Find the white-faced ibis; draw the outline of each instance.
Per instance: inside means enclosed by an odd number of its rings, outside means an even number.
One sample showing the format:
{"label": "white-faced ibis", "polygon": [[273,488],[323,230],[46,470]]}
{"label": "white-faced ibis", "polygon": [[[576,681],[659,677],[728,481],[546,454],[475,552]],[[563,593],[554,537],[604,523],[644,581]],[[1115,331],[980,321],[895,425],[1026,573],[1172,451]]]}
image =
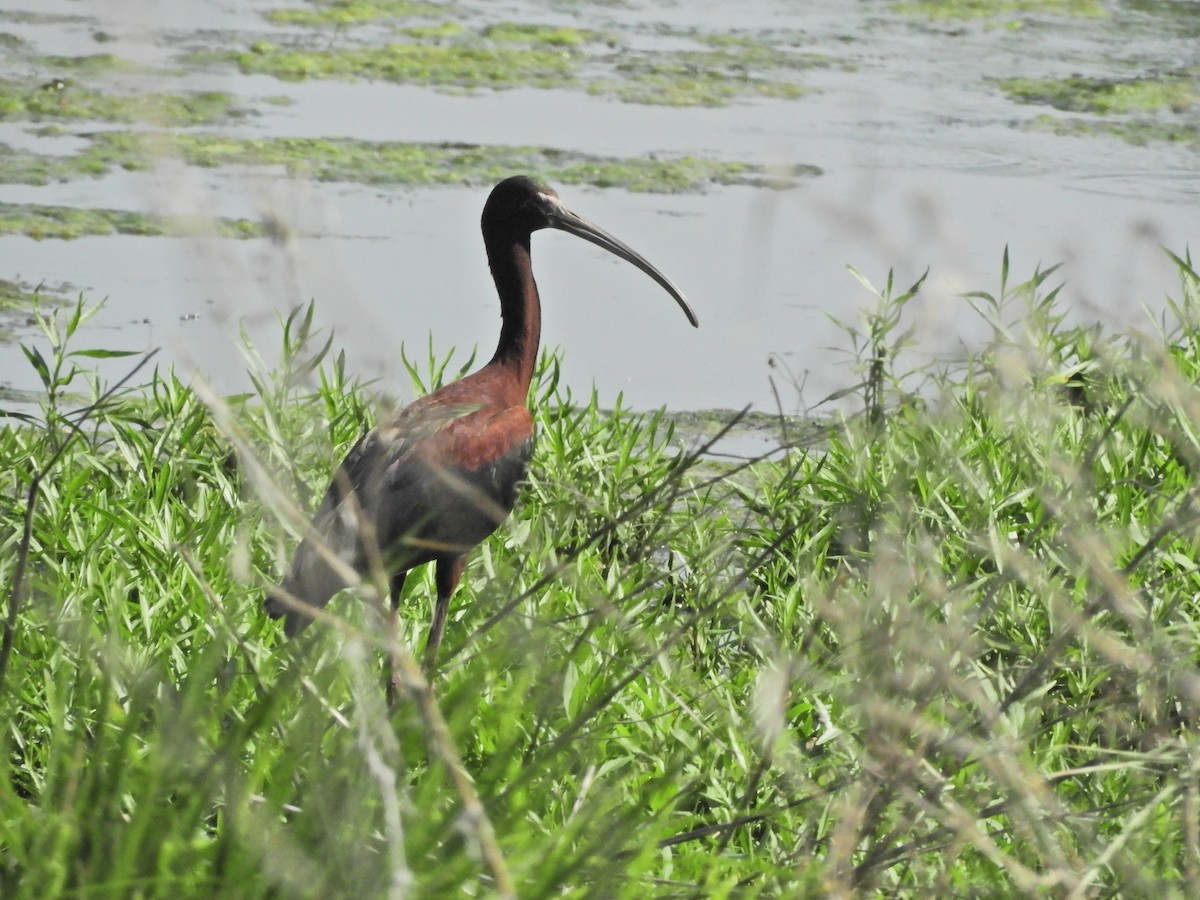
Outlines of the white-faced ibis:
{"label": "white-faced ibis", "polygon": [[398,607],[406,573],[416,566],[435,561],[437,600],[424,654],[426,669],[432,669],[443,634],[449,602],[462,574],[468,552],[493,532],[511,511],[531,457],[534,428],[527,402],[540,340],[540,299],[531,268],[530,233],[543,228],[555,228],[588,240],[642,269],[674,298],[694,327],[699,323],[683,295],[665,275],[627,245],[564,206],[553,189],[529,177],[506,178],[494,188],[483,210],[482,229],[487,255],[500,300],[502,325],[496,353],[483,368],[418,400],[383,421],[356,443],[340,466],[278,592],[268,598],[265,609],[273,617],[286,616],[285,633],[293,637],[311,622],[310,608],[321,608],[347,584],[326,559],[330,552],[365,577],[376,559],[389,575],[392,607]]}

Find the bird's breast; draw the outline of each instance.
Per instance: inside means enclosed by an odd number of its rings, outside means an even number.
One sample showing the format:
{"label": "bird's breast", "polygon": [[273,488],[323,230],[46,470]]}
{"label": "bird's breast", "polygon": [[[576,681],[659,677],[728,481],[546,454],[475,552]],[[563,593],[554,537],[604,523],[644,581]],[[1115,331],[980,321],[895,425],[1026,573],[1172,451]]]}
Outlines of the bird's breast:
{"label": "bird's breast", "polygon": [[384,478],[378,525],[385,544],[411,547],[410,558],[433,558],[450,548],[468,548],[488,537],[508,516],[516,502],[519,485],[527,473],[533,446],[532,417],[524,406],[497,410],[480,409],[453,420],[409,447],[409,452],[395,456]]}

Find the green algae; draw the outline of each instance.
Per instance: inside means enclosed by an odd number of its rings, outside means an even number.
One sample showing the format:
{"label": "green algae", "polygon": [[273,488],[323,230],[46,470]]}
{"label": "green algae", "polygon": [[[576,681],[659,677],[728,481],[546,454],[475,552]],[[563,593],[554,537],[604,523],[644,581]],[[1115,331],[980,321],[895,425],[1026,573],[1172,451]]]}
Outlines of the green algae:
{"label": "green algae", "polygon": [[1078,17],[1102,17],[1108,14],[1103,3],[1098,0],[912,0],[908,2],[893,3],[892,9],[898,13],[935,19],[952,20],[1009,18],[1031,15],[1048,15]]}
{"label": "green algae", "polygon": [[313,8],[284,8],[267,11],[264,15],[270,21],[276,24],[285,24],[312,27],[344,27],[386,20],[434,15],[443,12],[441,8],[427,3],[407,2],[401,0],[327,0],[313,4]]}
{"label": "green algae", "polygon": [[106,165],[97,170],[87,171],[78,157],[60,157],[38,154],[25,150],[20,150],[4,145],[0,145],[0,183],[41,185],[56,181],[63,181],[78,177],[102,175],[109,169]]}
{"label": "green algae", "polygon": [[588,85],[588,93],[615,96],[624,102],[672,106],[724,106],[746,95],[780,99],[794,99],[806,93],[806,88],[787,77],[791,72],[836,64],[829,57],[794,54],[756,42],[736,39],[721,41],[712,38],[714,49],[641,55],[624,58],[614,67],[620,78],[595,81]]}
{"label": "green algae", "polygon": [[742,163],[720,162],[685,156],[668,159],[613,160],[609,161],[579,159],[566,166],[548,165],[542,169],[530,168],[526,171],[540,171],[550,180],[565,184],[582,184],[605,188],[619,188],[633,192],[664,193],[681,193],[701,190],[710,185],[750,185],[780,189],[794,186],[799,178],[820,174],[820,169],[812,166],[797,166],[782,170],[774,170],[761,166]]}
{"label": "green algae", "polygon": [[19,308],[29,308],[40,299],[40,290],[25,283],[0,278],[0,311],[9,311]]}
{"label": "green algae", "polygon": [[1096,135],[1115,137],[1132,144],[1141,145],[1160,142],[1178,144],[1200,150],[1200,126],[1190,123],[1137,120],[1105,120],[1065,118],[1042,114],[1029,123],[1029,127],[1052,132],[1061,135],[1089,136]]}
{"label": "green algae", "polygon": [[1091,114],[1094,118],[1064,118],[1043,114],[1028,123],[1028,127],[1064,135],[1107,135],[1134,144],[1171,143],[1200,148],[1200,128],[1195,121],[1172,120],[1171,115],[1195,110],[1200,101],[1195,73],[1176,73],[1158,76],[1121,79],[1088,78],[1076,75],[1061,79],[1006,79],[997,83],[1013,99],[1024,103],[1046,105],[1065,111]]}
{"label": "green algae", "polygon": [[1024,103],[1046,104],[1062,110],[1107,115],[1164,110],[1183,111],[1195,105],[1198,99],[1195,79],[1178,75],[1153,78],[1113,79],[1088,78],[1078,75],[1062,79],[1034,79],[1014,78],[1000,81],[999,85],[1010,97]]}
{"label": "green algae", "polygon": [[212,236],[246,238],[265,236],[266,228],[261,224],[242,219],[166,216],[111,209],[89,209],[33,204],[0,203],[0,235],[21,235],[36,239],[70,239],[87,236],[120,234],[150,236]]}
{"label": "green algae", "polygon": [[219,91],[154,92],[145,94],[109,93],[98,89],[91,83],[108,75],[134,73],[144,79],[155,78],[168,74],[113,54],[105,53],[73,56],[32,54],[25,43],[18,40],[10,49],[20,68],[34,74],[0,77],[0,121],[24,121],[85,120],[120,123],[150,123],[173,126],[184,126],[232,121],[249,113],[230,92]]}
{"label": "green algae", "polygon": [[285,80],[297,81],[311,78],[374,79],[442,87],[465,88],[535,86],[559,86],[575,79],[571,62],[561,52],[521,48],[413,43],[391,43],[384,46],[336,50],[314,50],[280,46],[272,42],[258,41],[249,50],[214,54],[213,59],[231,61],[245,74],[266,74]]}
{"label": "green algae", "polygon": [[[761,183],[771,175],[761,167],[743,163],[702,160],[693,157],[621,159],[574,153],[540,147],[442,143],[434,144],[300,138],[250,139],[241,140],[203,135],[179,135],[171,148],[190,164],[210,167],[226,165],[282,165],[290,174],[322,181],[342,181],[375,185],[422,186],[484,184],[516,171],[537,171],[557,181],[647,192],[674,192],[699,190],[710,184]],[[118,143],[127,147],[130,158],[147,159],[153,151],[148,147],[138,147],[138,136],[102,135],[109,156]]]}
{"label": "green algae", "polygon": [[642,54],[621,54],[614,68],[620,77],[591,83],[588,88],[590,93],[612,95],[625,102],[673,106],[725,106],[739,99],[753,96],[778,99],[795,99],[807,93],[807,89],[795,80],[796,74],[816,68],[850,68],[840,60],[824,54],[802,52],[746,34],[711,34],[692,37],[706,46],[702,49]]}
{"label": "green algae", "polygon": [[702,58],[727,68],[740,67],[765,69],[801,71],[817,68],[837,67],[846,70],[854,70],[840,59],[824,53],[802,52],[779,42],[774,43],[763,40],[756,35],[744,33],[701,34],[697,39],[712,50]]}
{"label": "green algae", "polygon": [[[242,50],[196,52],[189,57],[192,62],[233,64],[246,74],[265,74],[285,80],[364,78],[430,86],[444,90],[505,89],[519,87],[579,89],[633,103],[679,106],[723,106],[748,96],[793,99],[806,93],[794,73],[814,67],[840,64],[828,57],[802,53],[752,34],[710,35],[666,30],[662,34],[696,42],[700,49],[670,52],[637,50],[621,44],[616,36],[588,29],[508,20],[472,30],[450,20],[433,24],[393,25],[392,33],[408,39],[383,45],[332,47],[324,39],[319,47],[293,37],[286,42],[260,39]],[[272,11],[271,21],[352,26],[406,18],[428,12],[404,3],[317,3],[314,8]]]}
{"label": "green algae", "polygon": [[465,27],[455,22],[445,22],[433,25],[408,26],[398,29],[399,33],[418,40],[436,40],[457,37],[465,33]]}
{"label": "green algae", "polygon": [[17,24],[49,25],[60,24],[77,24],[81,25],[88,24],[89,20],[87,16],[79,14],[43,13],[26,10],[18,10],[12,11],[0,10],[0,20]]}
{"label": "green algae", "polygon": [[[56,283],[52,285],[46,283],[34,284],[25,281],[0,278],[0,345],[15,340],[19,332],[32,330],[38,327],[34,309],[46,310],[68,302],[80,295],[77,289],[65,283]],[[0,402],[26,403],[35,402],[36,396],[28,392],[15,390],[0,384]]]}
{"label": "green algae", "polygon": [[[151,136],[146,134],[140,147],[135,148],[125,137],[128,133],[120,132],[101,132],[87,136],[87,144],[80,152],[73,154],[41,154],[0,144],[0,183],[40,185],[90,177],[101,177],[116,169],[136,170],[148,168],[152,163],[144,148],[150,146]],[[53,135],[58,129],[43,129],[42,134]]]}
{"label": "green algae", "polygon": [[74,289],[64,284],[59,284],[52,287],[46,284],[33,284],[24,281],[0,279],[0,313],[6,314],[5,321],[10,325],[15,323],[28,324],[13,316],[14,312],[27,312],[40,303],[42,306],[63,302],[75,293]]}
{"label": "green algae", "polygon": [[69,71],[77,75],[93,75],[112,72],[124,72],[144,70],[144,67],[117,55],[106,53],[77,56],[51,55],[37,58],[37,62],[40,66],[59,71]]}
{"label": "green algae", "polygon": [[281,167],[293,177],[374,185],[429,186],[486,184],[518,171],[535,171],[556,182],[620,188],[637,192],[672,193],[702,190],[711,185],[749,184],[759,186],[785,187],[820,170],[801,166],[782,171],[739,162],[705,160],[692,157],[618,158],[568,152],[544,147],[442,143],[373,142],[348,139],[296,138],[238,138],[213,134],[107,131],[88,135],[88,145],[77,154],[45,156],[0,145],[0,183],[42,184],[82,177],[100,177],[116,169],[137,170],[150,168],[162,157],[176,157],[191,165],[212,168],[232,165]]}
{"label": "green algae", "polygon": [[[322,0],[305,9],[284,8],[267,11],[264,16],[272,23],[314,27],[332,27],[343,28],[383,22],[395,23],[414,18],[435,18],[446,14],[447,8],[427,3],[403,2],[399,0]],[[596,32],[576,28],[504,21],[482,29],[481,36],[493,42],[560,47],[576,47],[601,38]],[[467,28],[455,21],[444,21],[437,24],[396,27],[397,32],[419,40],[457,38],[467,35]]]}
{"label": "green algae", "polygon": [[482,31],[483,36],[491,41],[562,47],[577,47],[604,39],[599,32],[569,27],[559,27],[536,24],[511,22],[506,21],[489,26]]}
{"label": "green algae", "polygon": [[748,95],[780,99],[795,99],[807,92],[802,86],[746,77],[734,80],[725,75],[683,64],[663,63],[650,63],[642,65],[637,72],[629,71],[627,80],[595,83],[589,85],[588,92],[594,95],[611,95],[626,103],[682,107],[716,107],[725,106]]}
{"label": "green algae", "polygon": [[124,123],[149,122],[167,125],[191,125],[216,123],[244,117],[247,113],[230,93],[218,91],[207,91],[184,93],[156,93],[126,96],[106,94],[84,86],[69,79],[57,78],[42,84],[0,78],[0,121],[86,120]]}
{"label": "green algae", "polygon": [[[806,89],[783,74],[834,63],[827,57],[793,54],[746,42],[703,50],[648,54],[616,53],[609,59],[584,54],[579,47],[602,40],[597,33],[571,29],[546,29],[540,26],[518,26],[508,23],[485,31],[489,46],[465,40],[446,44],[392,43],[383,47],[309,50],[259,41],[248,50],[216,54],[216,59],[234,62],[243,73],[266,74],[285,80],[317,78],[364,78],[460,89],[531,87],[563,89],[584,85],[590,94],[616,97],[625,102],[677,106],[723,106],[747,96],[793,99],[804,94]],[[598,66],[614,73],[616,77],[588,75]],[[508,46],[527,41],[530,46]]]}

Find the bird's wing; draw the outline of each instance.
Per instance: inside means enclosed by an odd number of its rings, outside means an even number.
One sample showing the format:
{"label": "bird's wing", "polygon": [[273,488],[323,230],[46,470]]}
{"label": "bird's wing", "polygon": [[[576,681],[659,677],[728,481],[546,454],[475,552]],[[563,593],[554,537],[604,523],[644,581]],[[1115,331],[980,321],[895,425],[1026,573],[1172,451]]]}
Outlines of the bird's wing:
{"label": "bird's wing", "polygon": [[416,443],[391,454],[378,487],[378,518],[380,535],[386,546],[398,541],[419,551],[416,555],[429,558],[463,552],[490,534],[508,515],[515,503],[517,486],[526,473],[532,446],[532,418],[525,406],[501,408],[488,406],[467,411],[449,420]]}
{"label": "bird's wing", "polygon": [[532,414],[522,405],[503,408],[485,407],[454,418],[439,429],[422,449],[427,459],[440,462],[468,472],[479,471],[515,453],[520,453],[533,436]]}
{"label": "bird's wing", "polygon": [[[421,452],[439,432],[462,416],[476,412],[479,408],[417,402],[371,429],[354,444],[337,469],[294,556],[292,565],[282,587],[312,606],[323,607],[332,594],[346,586],[347,581],[330,561],[332,556],[360,574],[366,571],[369,547],[385,547],[414,522],[431,517],[431,508],[418,473],[424,468]],[[294,613],[289,614],[289,634],[306,626],[309,619]],[[268,611],[277,616],[291,611],[285,604],[268,600]]]}
{"label": "bird's wing", "polygon": [[[442,402],[423,404],[418,401],[364,435],[350,450],[335,475],[296,554],[281,588],[313,607],[323,607],[347,582],[326,559],[331,554],[359,573],[366,572],[368,543],[374,543],[406,568],[422,562],[464,552],[492,532],[514,506],[517,483],[524,477],[531,449],[532,417],[525,407],[503,408],[487,404]],[[288,615],[287,634],[295,634],[309,623],[309,618],[273,596],[266,605],[272,616]],[[368,528],[374,539],[364,542]]]}

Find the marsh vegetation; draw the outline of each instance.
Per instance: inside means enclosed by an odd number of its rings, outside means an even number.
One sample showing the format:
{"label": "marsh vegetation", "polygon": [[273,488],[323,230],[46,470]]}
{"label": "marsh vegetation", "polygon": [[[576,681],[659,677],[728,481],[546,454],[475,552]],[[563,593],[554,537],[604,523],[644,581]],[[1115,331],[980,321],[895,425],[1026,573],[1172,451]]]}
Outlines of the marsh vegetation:
{"label": "marsh vegetation", "polygon": [[[779,28],[776,7],[746,6],[753,28],[714,27],[712,9],[655,5],[651,23],[634,6],[518,5],[504,21],[451,3],[321,0],[230,12],[228,30],[152,34],[157,61],[122,56],[125,43],[79,12],[0,11],[0,238],[13,260],[0,285],[13,391],[0,392],[0,897],[656,896],[1200,896],[1200,608],[1200,436],[1200,282],[1180,228],[1137,225],[1179,279],[1166,302],[1133,272],[1121,283],[1093,266],[1125,310],[1148,305],[1136,329],[1084,321],[1055,269],[1010,272],[1005,240],[1031,240],[1065,174],[1111,201],[1130,193],[1169,223],[1190,213],[1197,134],[1196,3],[1071,0],[862,3]],[[683,245],[710,346],[652,347],[650,365],[664,372],[652,405],[578,387],[569,364],[612,338],[597,327],[543,359],[532,391],[538,435],[532,470],[513,519],[475,552],[453,606],[439,670],[386,709],[385,664],[423,643],[431,612],[432,578],[410,577],[396,642],[383,638],[381,592],[365,583],[335,599],[330,620],[289,644],[261,609],[339,457],[401,395],[425,393],[473,366],[467,306],[399,298],[475,296],[444,232],[470,232],[452,189],[486,185],[517,170],[581,186]],[[857,258],[861,233],[837,237],[844,217],[895,256],[895,233],[920,238],[919,274],[936,250],[926,238],[955,220],[884,214],[853,179],[861,148],[887,159],[886,182],[922,170],[963,198],[970,226],[1012,228],[985,251],[994,283],[963,282],[961,271],[883,277],[861,316],[818,271]],[[185,347],[211,363],[214,345],[163,324],[210,315],[236,332],[244,388],[232,393],[141,345]],[[940,364],[917,352],[921,301],[949,285],[981,339]],[[750,380],[768,396],[752,413],[644,411],[682,383],[747,399]],[[366,380],[355,321],[385,332],[412,386]],[[818,299],[837,311],[844,368],[824,364],[809,346]],[[311,291],[301,264],[337,255],[361,281]],[[848,206],[810,201],[798,229],[787,204],[840,177]],[[285,197],[319,191],[329,206],[249,202],[272,179]],[[167,283],[148,276],[168,237],[183,249]],[[884,87],[879,118],[850,103],[865,80]],[[1083,237],[1093,255],[1134,240],[1117,229]],[[762,454],[731,451],[730,433],[770,438]],[[48,52],[35,38],[59,27],[74,52]],[[420,328],[364,310],[378,296]],[[757,292],[796,318],[757,318]],[[984,71],[981,59],[1022,59],[1022,72]],[[334,305],[353,314],[334,331],[317,324]],[[588,361],[586,384],[626,384]],[[1079,35],[1086,64],[1057,52]],[[788,416],[802,392],[818,418]],[[421,134],[430,102],[444,133]],[[945,51],[953,79],[924,65]],[[769,353],[739,340],[769,331]],[[78,274],[99,256],[106,278]],[[355,225],[336,235],[334,209]]]}
{"label": "marsh vegetation", "polygon": [[[89,366],[110,351],[75,347],[82,306],[41,315],[51,352],[26,351],[45,388],[38,408],[3,429],[5,628],[0,663],[4,734],[0,884],[5,896],[460,894],[656,896],[806,893],[1192,893],[1200,882],[1195,745],[1198,708],[1197,374],[1200,370],[1200,278],[1180,259],[1181,289],[1161,330],[1119,335],[1062,324],[1050,271],[971,296],[995,338],[956,372],[896,369],[907,293],[887,285],[875,310],[851,330],[860,352],[860,414],[826,423],[820,442],[738,462],[713,456],[704,442],[680,440],[668,416],[610,409],[563,392],[549,356],[534,389],[540,435],[533,469],[515,519],[476,554],[454,607],[436,690],[384,709],[379,599],[368,584],[334,602],[336,621],[289,645],[260,611],[264,588],[277,576],[297,513],[282,497],[313,497],[334,459],[373,419],[376,402],[303,309],[283,323],[284,367],[256,375],[253,394],[223,399],[130,357],[130,384],[97,384]],[[418,644],[427,625],[431,584],[412,578],[397,652]],[[456,375],[459,361],[433,358],[410,363],[421,391]]]}

